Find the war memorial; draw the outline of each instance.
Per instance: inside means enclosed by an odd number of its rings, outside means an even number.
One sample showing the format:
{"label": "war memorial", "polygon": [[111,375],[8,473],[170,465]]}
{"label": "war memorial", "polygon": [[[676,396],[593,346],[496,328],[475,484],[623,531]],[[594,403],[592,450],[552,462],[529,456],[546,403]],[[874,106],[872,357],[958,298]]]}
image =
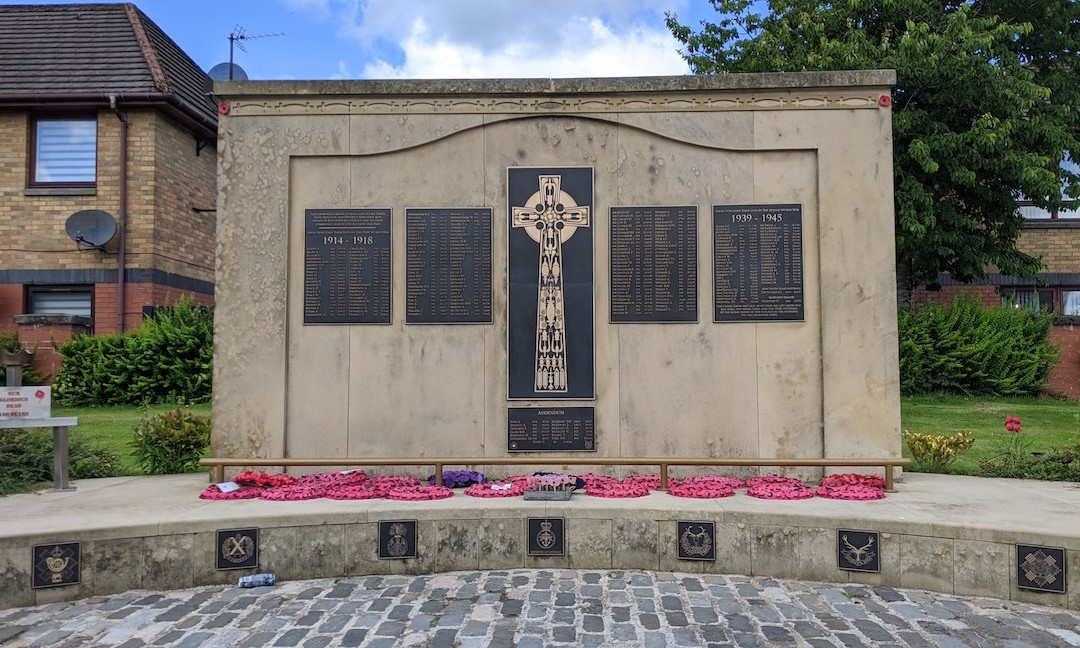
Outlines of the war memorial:
{"label": "war memorial", "polygon": [[[0,608],[125,591],[233,582],[239,574],[271,570],[284,579],[526,568],[669,570],[907,587],[1080,609],[1076,572],[1080,539],[1070,495],[1057,485],[913,474],[901,476],[891,148],[891,71],[571,80],[219,82],[220,126],[217,281],[211,481],[220,482],[246,468],[427,474],[466,468],[503,476],[528,470],[626,475],[661,473],[650,494],[630,499],[576,496],[565,502],[455,496],[436,500],[201,501],[206,476],[160,477],[153,497],[136,503],[124,489],[99,488],[42,495],[40,516],[11,505],[19,523],[0,536],[0,574],[18,586],[0,592]],[[882,476],[888,493],[874,501],[679,498],[665,491],[670,480],[696,474],[768,475],[782,472],[812,480],[851,470]]]}

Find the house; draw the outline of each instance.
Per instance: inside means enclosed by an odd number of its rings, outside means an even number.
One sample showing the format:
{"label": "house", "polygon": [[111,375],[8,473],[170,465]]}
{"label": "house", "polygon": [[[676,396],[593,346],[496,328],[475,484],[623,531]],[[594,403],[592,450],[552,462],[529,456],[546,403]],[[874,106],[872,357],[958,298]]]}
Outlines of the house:
{"label": "house", "polygon": [[[52,375],[60,364],[53,347],[78,332],[109,333],[135,328],[152,309],[188,295],[198,304],[213,304],[214,291],[217,114],[206,74],[143,11],[127,3],[0,6],[0,333],[16,330],[23,345],[37,348],[36,369]],[[88,240],[77,227],[70,237],[65,227],[73,213],[97,209],[95,234],[108,237],[115,222],[115,234],[107,241]]]}
{"label": "house", "polygon": [[1021,210],[1025,218],[1024,228],[1018,243],[1018,249],[1042,260],[1043,266],[1035,281],[1023,280],[998,273],[992,268],[984,280],[969,284],[962,284],[946,276],[940,277],[941,291],[915,290],[912,295],[912,303],[942,302],[948,303],[958,294],[975,294],[985,306],[1011,304],[1017,307],[1037,307],[1053,311],[1057,316],[1051,339],[1061,347],[1059,359],[1049,377],[1047,387],[1049,392],[1066,396],[1073,400],[1080,399],[1080,202],[1073,201],[1060,211],[1049,212],[1026,202],[1021,202]]}

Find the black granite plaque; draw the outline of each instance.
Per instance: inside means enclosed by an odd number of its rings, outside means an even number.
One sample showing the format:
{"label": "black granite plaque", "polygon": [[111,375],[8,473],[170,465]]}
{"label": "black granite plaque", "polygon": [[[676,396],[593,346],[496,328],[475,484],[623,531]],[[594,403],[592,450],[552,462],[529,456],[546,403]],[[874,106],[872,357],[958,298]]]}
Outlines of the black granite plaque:
{"label": "black granite plaque", "polygon": [[535,451],[595,451],[595,412],[593,407],[543,407],[539,408],[508,408],[508,450],[512,452]]}
{"label": "black granite plaque", "polygon": [[880,538],[878,532],[840,529],[837,532],[837,546],[838,568],[845,571],[880,572]]}
{"label": "black granite plaque", "polygon": [[527,527],[527,554],[534,556],[560,556],[565,554],[565,518],[533,518],[529,517]]}
{"label": "black granite plaque", "polygon": [[406,323],[492,323],[492,209],[406,209]]}
{"label": "black granite plaque", "polygon": [[417,557],[417,520],[392,520],[390,521],[379,521],[379,559],[404,559]]}
{"label": "black granite plaque", "polygon": [[693,206],[656,206],[652,207],[613,207],[610,211],[610,318],[612,323],[657,322],[697,322],[697,208]]}
{"label": "black granite plaque", "polygon": [[32,588],[48,588],[76,584],[80,583],[81,571],[81,543],[77,542],[34,545],[32,549]]}
{"label": "black granite plaque", "polygon": [[591,167],[537,168],[513,167],[508,169],[508,331],[507,335],[508,397],[512,399],[590,399],[594,397],[593,263],[593,180]]}
{"label": "black granite plaque", "polygon": [[714,322],[777,321],[802,321],[804,317],[802,226],[801,204],[776,205],[730,205],[714,206]]}
{"label": "black granite plaque", "polygon": [[1017,552],[1017,588],[1057,593],[1066,593],[1066,554],[1063,548],[1018,544],[1016,548]]}
{"label": "black granite plaque", "polygon": [[677,557],[681,560],[692,560],[715,561],[716,557],[715,532],[715,523],[706,521],[677,521]]}
{"label": "black granite plaque", "polygon": [[216,570],[248,569],[258,567],[259,533],[259,528],[236,529],[216,530]]}
{"label": "black granite plaque", "polygon": [[305,219],[304,324],[361,324],[366,323],[389,324],[391,320],[391,209],[306,209]]}

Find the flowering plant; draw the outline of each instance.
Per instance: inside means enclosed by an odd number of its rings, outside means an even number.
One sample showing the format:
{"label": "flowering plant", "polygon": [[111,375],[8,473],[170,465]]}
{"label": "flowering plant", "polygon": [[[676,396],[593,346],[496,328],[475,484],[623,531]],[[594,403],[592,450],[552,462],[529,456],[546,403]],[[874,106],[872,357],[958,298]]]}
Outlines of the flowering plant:
{"label": "flowering plant", "polygon": [[1020,461],[1027,455],[1027,449],[1030,443],[1028,439],[1021,437],[1024,431],[1021,425],[1021,418],[1013,416],[1007,416],[1005,419],[1005,429],[1011,433],[1006,451],[1005,452],[1005,461],[1016,462]]}
{"label": "flowering plant", "polygon": [[969,430],[963,430],[954,434],[948,435],[940,435],[905,432],[903,436],[910,450],[913,457],[922,471],[932,473],[941,473],[963,453],[972,447],[975,441]]}
{"label": "flowering plant", "polygon": [[535,475],[528,477],[526,491],[573,491],[577,482],[576,478],[556,473],[548,474]]}

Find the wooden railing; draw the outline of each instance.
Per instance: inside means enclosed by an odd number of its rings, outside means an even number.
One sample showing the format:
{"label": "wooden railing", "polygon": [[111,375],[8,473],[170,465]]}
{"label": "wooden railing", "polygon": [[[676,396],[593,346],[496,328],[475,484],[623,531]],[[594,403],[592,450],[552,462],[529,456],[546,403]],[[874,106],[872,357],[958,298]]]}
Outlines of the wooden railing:
{"label": "wooden railing", "polygon": [[612,466],[659,466],[660,490],[667,490],[669,466],[687,466],[788,467],[879,467],[884,469],[885,490],[894,491],[894,467],[909,467],[911,460],[899,458],[806,458],[802,459],[748,458],[681,458],[663,457],[613,458],[576,456],[570,457],[556,457],[517,456],[513,457],[414,457],[392,458],[203,458],[200,464],[211,468],[211,483],[224,482],[224,467],[281,467],[351,466],[368,467],[401,466],[433,466],[436,484],[441,484],[444,466],[464,467],[486,465],[556,465],[560,466],[581,465]]}

